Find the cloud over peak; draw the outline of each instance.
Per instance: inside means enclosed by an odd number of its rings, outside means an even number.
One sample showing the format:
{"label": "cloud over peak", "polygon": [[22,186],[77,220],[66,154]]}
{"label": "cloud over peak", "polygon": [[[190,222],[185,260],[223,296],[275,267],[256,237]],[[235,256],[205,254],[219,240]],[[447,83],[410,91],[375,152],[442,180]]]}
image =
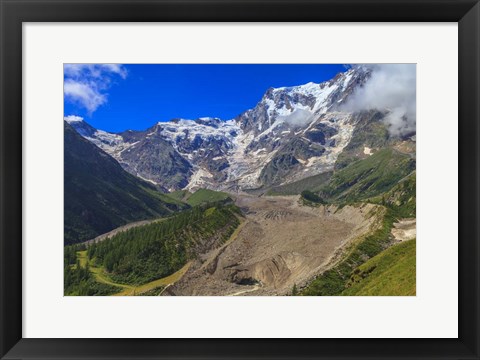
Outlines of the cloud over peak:
{"label": "cloud over peak", "polygon": [[349,98],[343,108],[348,111],[381,110],[387,110],[385,121],[389,128],[390,135],[399,136],[407,135],[415,131],[416,127],[416,64],[379,64],[377,65],[364,65],[371,69],[371,75],[363,87],[359,88]]}

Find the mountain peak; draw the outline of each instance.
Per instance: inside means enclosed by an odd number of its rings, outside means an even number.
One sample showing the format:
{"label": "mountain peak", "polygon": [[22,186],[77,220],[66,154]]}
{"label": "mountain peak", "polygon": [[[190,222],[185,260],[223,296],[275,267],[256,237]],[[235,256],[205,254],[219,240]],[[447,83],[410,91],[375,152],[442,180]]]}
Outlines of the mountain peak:
{"label": "mountain peak", "polygon": [[355,90],[365,82],[370,72],[368,67],[354,67],[336,75],[333,79],[320,83],[310,82],[301,85],[268,89],[255,107],[246,111],[233,119],[224,121],[216,117],[200,117],[196,119],[176,118],[166,122],[159,122],[147,130],[113,134],[94,129],[77,117],[68,117],[73,127],[81,134],[110,154],[129,172],[170,189],[190,188],[197,186],[219,189],[246,189],[267,186],[289,180],[295,180],[332,170],[338,156],[349,142],[359,118],[340,106]]}
{"label": "mountain peak", "polygon": [[343,72],[338,73],[333,79],[320,83],[310,82],[301,85],[275,88],[269,88],[260,101],[255,107],[239,115],[236,120],[245,132],[253,132],[255,136],[259,136],[269,132],[273,127],[277,127],[287,119],[300,118],[304,119],[299,124],[307,125],[312,121],[318,118],[329,111],[335,111],[339,104],[344,101],[358,84],[363,82],[367,74],[366,68],[353,67]]}

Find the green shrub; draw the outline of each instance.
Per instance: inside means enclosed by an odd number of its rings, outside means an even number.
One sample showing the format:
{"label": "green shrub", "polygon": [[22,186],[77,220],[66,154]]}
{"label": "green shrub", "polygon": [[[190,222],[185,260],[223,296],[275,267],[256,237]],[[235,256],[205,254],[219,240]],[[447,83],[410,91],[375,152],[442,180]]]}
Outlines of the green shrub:
{"label": "green shrub", "polygon": [[318,195],[308,190],[304,190],[301,194],[302,198],[303,198],[306,200],[314,203],[323,204],[325,203],[323,199]]}

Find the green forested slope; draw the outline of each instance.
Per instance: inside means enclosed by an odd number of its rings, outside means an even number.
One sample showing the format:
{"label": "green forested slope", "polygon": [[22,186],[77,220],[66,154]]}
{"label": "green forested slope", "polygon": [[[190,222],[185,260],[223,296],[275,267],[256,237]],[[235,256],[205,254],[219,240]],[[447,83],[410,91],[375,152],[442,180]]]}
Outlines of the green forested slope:
{"label": "green forested slope", "polygon": [[168,196],[176,200],[181,201],[186,201],[191,194],[188,190],[178,190],[176,191],[170,192],[166,194]]}
{"label": "green forested slope", "polygon": [[110,295],[118,291],[117,287],[97,282],[89,268],[88,263],[82,264],[80,260],[77,256],[77,252],[86,248],[84,244],[68,245],[64,247],[64,295],[69,296],[99,296]]}
{"label": "green forested slope", "polygon": [[218,246],[228,239],[239,224],[239,210],[233,205],[215,204],[217,205],[198,206],[165,220],[133,228],[117,234],[111,238],[88,247],[88,256],[96,266],[103,266],[111,278],[120,283],[138,285],[169,275],[180,269],[186,262],[200,254]]}

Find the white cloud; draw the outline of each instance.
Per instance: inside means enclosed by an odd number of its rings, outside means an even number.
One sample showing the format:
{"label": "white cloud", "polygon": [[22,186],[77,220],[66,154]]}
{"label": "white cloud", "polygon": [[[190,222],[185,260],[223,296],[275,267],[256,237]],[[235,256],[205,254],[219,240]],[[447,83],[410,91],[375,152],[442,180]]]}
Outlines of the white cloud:
{"label": "white cloud", "polygon": [[400,136],[409,134],[416,131],[416,64],[382,64],[380,65],[367,65],[372,71],[370,79],[365,83],[363,87],[359,88],[349,98],[343,108],[349,111],[359,111],[376,109],[388,111],[384,121],[388,124],[390,133],[394,136]]}
{"label": "white cloud", "polygon": [[99,92],[95,87],[85,83],[83,83],[68,79],[64,81],[64,95],[66,99],[71,101],[76,102],[86,108],[90,114],[94,112],[98,107],[106,102],[106,95]]}
{"label": "white cloud", "polygon": [[124,66],[120,64],[64,64],[64,72],[65,76],[70,77],[89,77],[99,78],[109,74],[114,74],[119,75],[121,78],[126,79],[128,73]]}
{"label": "white cloud", "polygon": [[75,115],[67,115],[69,116],[64,116],[64,120],[68,122],[68,123],[77,122],[83,121],[83,117],[82,117]]}
{"label": "white cloud", "polygon": [[278,120],[287,124],[291,127],[303,127],[309,124],[313,119],[312,114],[307,110],[301,109],[297,109],[289,115],[285,116],[280,116],[279,115]]}
{"label": "white cloud", "polygon": [[119,64],[64,64],[64,95],[66,100],[84,107],[90,115],[100,106],[106,103],[108,96],[107,91],[111,86],[113,81],[117,78],[125,79],[128,73],[124,66]]}

